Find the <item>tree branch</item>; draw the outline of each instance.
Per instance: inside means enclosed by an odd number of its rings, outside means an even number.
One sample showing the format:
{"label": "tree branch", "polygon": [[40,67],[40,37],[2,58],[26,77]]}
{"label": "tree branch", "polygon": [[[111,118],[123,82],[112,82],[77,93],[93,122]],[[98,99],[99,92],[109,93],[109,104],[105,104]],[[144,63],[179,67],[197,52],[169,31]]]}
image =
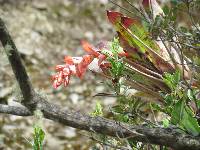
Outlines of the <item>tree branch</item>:
{"label": "tree branch", "polygon": [[[173,148],[177,150],[199,150],[200,146],[200,137],[194,137],[187,134],[182,133],[176,128],[170,127],[172,128],[167,128],[155,127],[153,128],[145,126],[132,126],[124,123],[118,122],[101,117],[91,117],[91,116],[70,110],[65,110],[59,106],[50,103],[42,99],[38,100],[38,109],[42,111],[45,118],[55,121],[63,124],[69,126],[79,129],[97,133],[115,137],[125,138],[142,142],[167,146]],[[7,113],[15,115],[25,116],[32,115],[27,108],[10,106],[0,105],[0,113]]]}
{"label": "tree branch", "polygon": [[29,111],[30,110],[25,107],[19,107],[6,105],[0,104],[0,113],[10,114],[20,116],[29,116],[33,114]]}
{"label": "tree branch", "polygon": [[26,72],[26,70],[20,58],[20,56],[14,42],[13,41],[2,19],[0,17],[0,40],[3,46],[8,58],[11,65],[13,71],[17,80],[22,93],[24,99],[26,99],[27,100],[22,102],[27,106],[28,103],[32,103],[32,101],[34,97],[35,93],[33,89],[32,85],[28,76]]}
{"label": "tree branch", "polygon": [[23,103],[27,108],[11,106],[4,105],[0,105],[0,113],[6,113],[16,115],[25,116],[32,115],[36,107],[43,112],[44,117],[59,123],[79,129],[93,132],[106,135],[136,140],[141,142],[145,142],[153,144],[168,146],[178,150],[200,150],[200,137],[196,137],[186,134],[180,132],[174,128],[162,128],[160,127],[152,128],[145,126],[132,126],[124,123],[118,122],[101,117],[93,117],[70,110],[65,110],[59,106],[54,104],[49,103],[46,99],[39,96],[35,94],[28,76],[26,72],[25,68],[22,63],[16,47],[7,30],[2,20],[0,18],[0,39],[9,59],[11,65],[14,73],[18,82],[23,95],[25,103]]}
{"label": "tree branch", "polygon": [[63,110],[63,109],[56,105],[54,105],[42,100],[43,101],[39,101],[39,105],[41,106],[41,110],[43,113],[45,118],[50,119],[75,128],[83,130],[90,131],[102,134],[111,136],[124,138],[136,140],[138,141],[167,146],[178,150],[199,150],[200,146],[200,137],[194,137],[186,134],[182,134],[174,128],[160,128],[162,127],[152,128],[144,126],[130,126],[130,125],[100,117],[93,117],[76,112],[67,110]]}

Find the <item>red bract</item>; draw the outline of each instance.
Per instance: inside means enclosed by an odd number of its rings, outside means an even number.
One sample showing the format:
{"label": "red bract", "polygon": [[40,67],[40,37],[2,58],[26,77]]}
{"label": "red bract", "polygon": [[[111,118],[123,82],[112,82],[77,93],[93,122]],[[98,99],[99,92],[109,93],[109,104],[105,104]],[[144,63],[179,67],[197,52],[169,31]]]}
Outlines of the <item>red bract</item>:
{"label": "red bract", "polygon": [[[108,11],[107,12],[107,16],[109,20],[113,25],[116,21],[117,20],[122,16],[123,16],[120,12]],[[111,14],[111,12],[112,12],[112,13]]]}
{"label": "red bract", "polygon": [[83,41],[81,42],[84,49],[84,50],[92,55],[96,58],[98,58],[98,66],[100,66],[103,61],[107,58],[107,56],[103,54],[101,54],[101,50],[105,48],[107,46],[104,46],[108,43],[103,43],[103,42],[98,45],[98,48],[96,48],[92,46],[87,42],[85,41]]}

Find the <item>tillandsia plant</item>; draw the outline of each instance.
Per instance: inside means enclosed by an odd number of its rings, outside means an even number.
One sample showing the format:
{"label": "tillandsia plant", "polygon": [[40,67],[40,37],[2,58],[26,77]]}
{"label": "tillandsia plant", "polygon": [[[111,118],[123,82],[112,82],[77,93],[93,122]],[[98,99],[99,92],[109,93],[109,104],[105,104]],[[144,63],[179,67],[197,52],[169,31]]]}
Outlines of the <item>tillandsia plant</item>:
{"label": "tillandsia plant", "polygon": [[[130,116],[134,113],[139,114],[140,108],[145,104],[150,108],[152,113],[159,112],[165,114],[163,119],[164,125],[169,124],[178,126],[179,128],[188,133],[196,136],[200,135],[200,127],[198,123],[200,116],[200,95],[199,91],[200,87],[200,71],[199,67],[200,63],[200,27],[193,17],[191,11],[195,7],[199,8],[200,4],[199,0],[189,1],[174,1],[170,9],[168,5],[162,9],[156,0],[143,0],[140,4],[139,8],[135,6],[128,0],[126,0],[133,10],[134,17],[129,17],[119,12],[113,11],[107,11],[107,17],[116,30],[117,34],[113,41],[109,42],[102,42],[94,46],[85,41],[81,42],[84,50],[89,54],[79,57],[65,56],[65,65],[56,65],[57,74],[52,76],[54,89],[63,84],[67,86],[72,75],[82,78],[88,67],[92,71],[100,74],[111,81],[117,96],[120,100],[120,106],[116,105],[113,110],[118,110],[118,113],[125,115],[124,122],[133,123]],[[181,9],[187,10],[187,14],[191,21],[187,27],[182,27],[177,24],[177,15]],[[131,98],[126,95],[123,89],[135,89]],[[158,122],[154,121],[152,125],[160,125]],[[143,122],[148,122],[144,117]]]}

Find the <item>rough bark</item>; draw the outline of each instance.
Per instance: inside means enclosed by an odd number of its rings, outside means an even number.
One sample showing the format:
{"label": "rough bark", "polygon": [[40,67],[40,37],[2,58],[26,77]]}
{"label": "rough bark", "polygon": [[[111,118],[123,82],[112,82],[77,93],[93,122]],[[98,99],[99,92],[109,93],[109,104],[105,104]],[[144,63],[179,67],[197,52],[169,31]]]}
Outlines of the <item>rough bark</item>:
{"label": "rough bark", "polygon": [[[91,117],[91,116],[70,110],[63,109],[59,106],[50,103],[44,100],[40,99],[37,103],[41,106],[38,108],[42,111],[45,118],[61,123],[65,125],[73,127],[79,129],[97,133],[115,137],[119,137],[129,139],[136,140],[142,142],[154,144],[167,146],[173,148],[177,150],[200,150],[200,137],[194,137],[190,135],[181,132],[177,128],[173,127],[168,128],[156,127],[152,128],[147,126],[132,126],[124,123],[118,122],[101,117]],[[22,107],[16,107],[12,106],[0,105],[0,113],[7,113],[22,116],[28,116],[32,115],[28,108]]]}

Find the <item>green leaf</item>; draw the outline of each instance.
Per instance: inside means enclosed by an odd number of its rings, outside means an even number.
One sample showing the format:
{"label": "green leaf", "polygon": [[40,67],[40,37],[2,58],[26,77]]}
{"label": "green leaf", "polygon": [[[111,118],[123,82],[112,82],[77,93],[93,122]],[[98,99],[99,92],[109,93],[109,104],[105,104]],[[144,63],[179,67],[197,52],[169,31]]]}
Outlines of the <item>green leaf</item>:
{"label": "green leaf", "polygon": [[165,72],[163,81],[168,85],[171,90],[175,90],[179,84],[181,77],[180,71],[177,70],[176,72],[172,74],[168,73],[166,73]]}
{"label": "green leaf", "polygon": [[179,100],[175,105],[173,111],[171,115],[171,120],[172,124],[177,125],[181,126],[179,127],[184,129],[188,132],[194,135],[195,136],[199,135],[200,133],[200,128],[196,119],[195,117],[194,119],[194,115],[191,109],[186,105],[185,104],[184,100]]}
{"label": "green leaf", "polygon": [[171,119],[172,124],[176,124],[174,125],[180,124],[181,120],[183,117],[184,102],[183,100],[179,100],[175,105],[171,115],[172,118]]}
{"label": "green leaf", "polygon": [[97,101],[96,104],[95,109],[91,114],[91,116],[95,117],[98,116],[103,116],[103,108],[100,102]]}
{"label": "green leaf", "polygon": [[166,4],[163,8],[163,11],[165,15],[168,15],[170,11],[168,6]]}
{"label": "green leaf", "polygon": [[121,105],[117,105],[112,107],[112,111],[115,113],[123,113],[124,111],[122,104]]}
{"label": "green leaf", "polygon": [[165,128],[169,127],[170,122],[169,121],[169,120],[165,118],[165,119],[162,120],[162,123]]}
{"label": "green leaf", "polygon": [[127,122],[129,121],[129,116],[126,114],[118,114],[117,113],[116,118],[118,121]]}
{"label": "green leaf", "polygon": [[194,134],[192,135],[196,136],[200,134],[200,127],[196,118],[194,118],[194,115],[192,111],[189,107],[186,106],[184,110],[184,113],[183,118],[181,124],[185,127],[188,132]]}
{"label": "green leaf", "polygon": [[190,89],[188,89],[187,94],[188,98],[192,101],[196,100],[194,98],[194,96],[193,91]]}
{"label": "green leaf", "polygon": [[119,53],[123,52],[123,48],[120,46],[118,38],[114,38],[112,42],[109,43],[109,48],[111,49],[107,50],[105,49],[101,52],[104,54],[108,57],[107,59],[111,64],[111,69],[110,69],[112,77],[116,79],[119,79],[122,75],[124,67],[124,65],[122,59],[117,58],[119,57]]}
{"label": "green leaf", "polygon": [[160,105],[155,103],[151,103],[153,109],[155,109],[157,111],[163,112],[163,110]]}

